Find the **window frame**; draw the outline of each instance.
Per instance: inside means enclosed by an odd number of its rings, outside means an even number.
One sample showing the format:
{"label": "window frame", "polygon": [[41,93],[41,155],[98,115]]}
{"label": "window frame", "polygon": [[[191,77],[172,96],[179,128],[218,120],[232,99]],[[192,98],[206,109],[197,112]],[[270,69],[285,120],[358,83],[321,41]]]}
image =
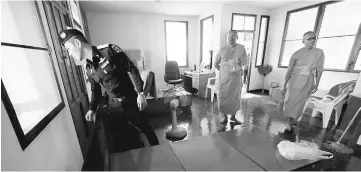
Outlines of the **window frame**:
{"label": "window frame", "polygon": [[237,36],[239,32],[244,33],[251,33],[253,34],[252,41],[252,50],[251,48],[250,52],[245,52],[250,54],[249,59],[247,66],[249,67],[245,70],[248,70],[247,79],[247,85],[246,90],[248,93],[249,89],[250,82],[249,82],[252,70],[252,58],[253,52],[252,54],[254,47],[255,35],[257,19],[257,15],[255,14],[236,13],[232,13],[231,26],[231,28],[229,29],[233,30],[233,24],[234,18],[234,16],[240,15],[243,16],[251,16],[255,18],[254,26],[254,30],[234,30],[235,31],[237,32]]}
{"label": "window frame", "polygon": [[[259,67],[264,65],[264,61],[266,49],[268,33],[269,28],[270,16],[268,15],[261,15],[260,22],[260,26],[258,40],[256,55],[255,63],[255,67]],[[263,54],[262,61],[261,65],[257,65],[258,55],[258,50],[260,42],[261,31],[262,25],[262,18],[267,18],[267,23],[265,36],[263,50]]]}
{"label": "window frame", "polygon": [[[78,22],[74,17],[75,15],[79,15],[77,17],[80,19],[78,20],[83,20],[81,18],[81,14],[78,2],[75,0],[71,0],[67,2],[69,3],[68,6],[70,7],[71,19],[73,23],[73,25],[74,25],[79,28],[80,28],[80,29],[82,32],[83,28],[81,24],[79,23]],[[78,14],[74,14],[72,13],[73,7],[71,4],[73,1],[75,5],[75,9],[76,7],[78,12],[79,12]],[[80,22],[82,21],[78,21]]]}
{"label": "window frame", "polygon": [[210,18],[212,19],[212,37],[213,35],[213,31],[214,19],[214,15],[210,15],[212,16],[209,16],[200,20],[200,62],[202,62],[203,58],[203,21],[204,21]]}
{"label": "window frame", "polygon": [[350,56],[348,60],[347,67],[348,65],[348,71],[351,73],[360,73],[361,71],[361,69],[359,70],[354,69],[358,57],[361,52],[361,24],[360,22],[355,38],[351,51]]}
{"label": "window frame", "polygon": [[40,51],[47,51],[56,84],[58,93],[60,98],[60,102],[49,112],[39,121],[38,121],[36,125],[32,127],[32,129],[25,134],[22,128],[19,120],[16,113],[14,106],[11,101],[5,86],[1,78],[1,99],[3,103],[5,109],[8,114],[9,118],[19,142],[20,146],[23,151],[35,140],[50,122],[52,122],[55,117],[65,108],[65,104],[62,92],[61,91],[61,86],[59,82],[59,78],[56,72],[55,64],[52,58],[50,46],[47,44],[47,40],[45,37],[45,31],[44,26],[42,22],[39,18],[40,18],[40,14],[39,7],[35,4],[38,2],[34,2],[36,14],[39,22],[38,24],[40,27],[40,31],[43,37],[38,39],[44,39],[46,47],[42,47],[36,46],[5,42],[1,42],[1,46],[16,47],[18,48],[29,49]]}
{"label": "window frame", "polygon": [[255,18],[254,26],[254,30],[234,30],[235,31],[237,32],[237,36],[239,32],[242,33],[253,33],[252,44],[252,50],[251,48],[250,52],[246,52],[250,54],[250,55],[249,59],[250,57],[249,63],[251,63],[252,55],[253,49],[254,51],[254,46],[255,36],[257,16],[256,14],[252,14],[238,13],[232,13],[231,26],[231,30],[233,30],[233,24],[234,18],[234,16],[250,16]]}
{"label": "window frame", "polygon": [[[278,68],[288,68],[288,64],[287,66],[282,66],[281,64],[283,59],[283,55],[285,46],[285,41],[289,24],[290,14],[306,10],[313,8],[318,8],[318,13],[317,11],[315,23],[313,30],[318,37],[320,30],[326,7],[326,6],[334,3],[343,2],[341,1],[326,1],[328,2],[324,2],[304,7],[288,11],[286,17],[284,28],[281,45],[280,53],[278,63]],[[356,60],[354,61],[355,63],[357,59],[357,55],[356,57],[352,57],[352,55],[356,53],[355,52],[357,48],[355,45],[359,40],[358,39],[358,35],[361,34],[360,32],[360,28],[359,26],[359,30],[356,34],[355,39],[349,54],[348,59],[347,65],[345,66],[344,70],[340,69],[333,69],[325,68],[324,71],[344,72],[351,73],[357,73],[361,71],[357,70],[353,70],[352,59]],[[317,39],[316,41],[316,46],[317,44]],[[333,36],[336,37],[338,36]]]}
{"label": "window frame", "polygon": [[[21,147],[23,151],[29,146],[44,129],[60,112],[65,106],[64,100],[60,88],[58,77],[56,73],[54,62],[51,58],[50,51],[48,48],[31,46],[11,43],[1,42],[1,46],[5,46],[36,50],[45,51],[49,52],[49,59],[51,62],[51,64],[59,95],[61,100],[58,105],[57,105],[40,120],[30,131],[25,134],[22,128],[19,120],[17,116],[18,116],[8,94],[5,86],[1,78],[1,98],[5,109],[9,117]],[[43,28],[41,27],[43,32]]]}
{"label": "window frame", "polygon": [[252,14],[238,13],[232,13],[231,26],[231,30],[233,30],[233,26],[234,16],[250,16],[255,18],[254,26],[254,30],[234,30],[238,32],[239,31],[246,32],[250,32],[255,33],[256,27],[257,16],[256,14]]}
{"label": "window frame", "polygon": [[189,54],[188,56],[189,53],[188,52],[189,50],[188,45],[189,47],[188,40],[189,42],[188,37],[188,21],[176,20],[164,20],[164,25],[165,41],[165,46],[166,58],[166,62],[168,61],[167,52],[167,39],[166,24],[168,22],[172,22],[185,23],[186,25],[186,65],[184,66],[178,66],[181,67],[188,67],[188,58]]}

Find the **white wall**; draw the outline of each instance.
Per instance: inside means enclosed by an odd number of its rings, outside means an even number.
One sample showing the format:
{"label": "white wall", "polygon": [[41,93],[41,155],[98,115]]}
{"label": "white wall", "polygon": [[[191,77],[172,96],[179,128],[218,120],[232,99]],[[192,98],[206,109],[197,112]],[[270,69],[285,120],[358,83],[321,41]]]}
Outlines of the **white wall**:
{"label": "white wall", "polygon": [[83,164],[83,159],[73,123],[68,106],[61,111],[37,137],[27,148],[23,151],[16,136],[8,115],[1,100],[1,170],[8,171],[8,170],[15,171],[23,171],[27,170],[36,171],[44,170],[49,171],[80,171]]}
{"label": "white wall", "polygon": [[193,69],[193,66],[199,58],[199,22],[198,17],[161,15],[157,14],[131,13],[87,13],[86,16],[90,33],[91,40],[93,45],[99,45],[109,43],[115,44],[119,46],[123,49],[140,49],[143,51],[146,61],[145,70],[153,71],[155,74],[157,88],[162,88],[166,86],[164,79],[164,74],[166,59],[165,29],[164,22],[166,20],[175,20],[188,21],[188,67],[180,68],[181,72],[185,70]]}
{"label": "white wall", "polygon": [[[253,44],[252,57],[251,71],[250,76],[249,90],[261,89],[262,87],[263,80],[263,76],[259,74],[257,69],[254,67],[255,65],[256,56],[258,41],[261,15],[269,15],[270,11],[267,9],[248,7],[235,3],[231,4],[227,4],[223,5],[222,10],[220,37],[220,47],[225,46],[227,43],[227,34],[228,32],[231,28],[232,17],[232,13],[253,14],[257,15],[256,20],[256,27]],[[273,20],[271,16],[271,21]]]}
{"label": "white wall", "polygon": [[[277,68],[280,54],[282,40],[287,13],[288,11],[320,3],[320,1],[306,1],[304,2],[294,3],[294,4],[273,10],[271,12],[270,24],[268,33],[267,47],[266,54],[265,63],[270,64],[274,66],[273,71],[266,78],[264,88],[268,89],[271,82],[277,82],[283,85],[284,79],[287,69],[285,68]],[[333,86],[340,83],[345,82],[352,80],[357,80],[358,73],[335,72],[329,71],[325,71],[322,76],[319,87],[319,90],[329,90]]]}
{"label": "white wall", "polygon": [[[54,51],[52,51],[52,59],[55,63],[56,74],[60,77],[58,77],[62,95],[65,100],[66,107],[53,119],[27,148],[23,151],[19,143],[12,125],[12,124],[1,100],[1,162],[2,167],[1,170],[13,170],[17,171],[28,170],[36,171],[41,170],[55,170],[59,171],[68,170],[81,170],[83,159],[68,105],[59,69],[54,55]],[[35,6],[33,1],[12,2],[6,1],[1,1],[2,21],[6,20],[6,25],[2,24],[2,30],[6,27],[14,27],[6,33],[2,33],[2,38],[4,38],[4,34],[8,34],[13,35],[13,41],[1,39],[5,42],[18,43],[17,41],[31,42],[35,35],[43,35],[30,32],[40,28],[40,24],[37,26],[31,26],[32,21],[37,22]],[[25,23],[28,27],[22,27]],[[25,34],[24,30],[31,34]]]}

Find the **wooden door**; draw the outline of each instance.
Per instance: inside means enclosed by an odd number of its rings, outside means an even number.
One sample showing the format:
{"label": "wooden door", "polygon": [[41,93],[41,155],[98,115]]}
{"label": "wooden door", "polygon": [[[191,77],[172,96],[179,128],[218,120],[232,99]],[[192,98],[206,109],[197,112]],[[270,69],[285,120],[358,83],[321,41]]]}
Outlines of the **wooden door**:
{"label": "wooden door", "polygon": [[86,159],[88,150],[89,150],[91,143],[92,136],[94,131],[94,125],[93,125],[85,120],[85,115],[88,110],[89,103],[83,74],[81,66],[76,66],[73,59],[69,57],[66,49],[59,43],[58,35],[61,31],[67,27],[71,27],[70,16],[68,4],[64,1],[42,1],[43,4],[52,38],[56,55],[68,102],[74,124],[84,160]]}

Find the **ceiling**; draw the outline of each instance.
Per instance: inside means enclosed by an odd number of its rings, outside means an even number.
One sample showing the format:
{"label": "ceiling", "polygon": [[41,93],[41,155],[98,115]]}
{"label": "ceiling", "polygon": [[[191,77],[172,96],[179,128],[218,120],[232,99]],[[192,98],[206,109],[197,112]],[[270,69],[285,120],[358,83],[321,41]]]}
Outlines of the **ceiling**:
{"label": "ceiling", "polygon": [[238,5],[243,5],[249,7],[272,9],[291,4],[298,1],[285,0],[281,1],[268,1],[270,0],[252,1],[227,0],[221,1],[193,1],[159,0],[146,1],[79,1],[86,12],[93,12],[116,13],[153,13],[171,15],[196,15],[194,16],[202,15],[206,11],[211,10],[224,4],[234,3]]}

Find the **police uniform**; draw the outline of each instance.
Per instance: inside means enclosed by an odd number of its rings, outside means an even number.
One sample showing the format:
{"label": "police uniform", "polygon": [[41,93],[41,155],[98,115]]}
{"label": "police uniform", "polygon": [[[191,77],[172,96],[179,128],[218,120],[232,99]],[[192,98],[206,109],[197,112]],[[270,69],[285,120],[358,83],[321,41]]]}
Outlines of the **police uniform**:
{"label": "police uniform", "polygon": [[[95,111],[97,108],[102,95],[101,91],[101,87],[103,87],[110,99],[114,101],[121,101],[122,106],[127,119],[143,133],[144,133],[151,145],[158,145],[159,141],[148,120],[142,116],[143,114],[139,110],[137,103],[137,95],[143,92],[143,81],[142,81],[138,70],[134,64],[122,50],[117,46],[113,44],[106,44],[98,47],[92,46],[92,52],[93,56],[91,61],[87,59],[86,66],[86,73],[88,77],[88,81],[90,82],[92,94],[89,109]],[[83,36],[81,32],[74,29],[66,30],[60,33],[61,42],[64,44],[70,37],[81,34]]]}

